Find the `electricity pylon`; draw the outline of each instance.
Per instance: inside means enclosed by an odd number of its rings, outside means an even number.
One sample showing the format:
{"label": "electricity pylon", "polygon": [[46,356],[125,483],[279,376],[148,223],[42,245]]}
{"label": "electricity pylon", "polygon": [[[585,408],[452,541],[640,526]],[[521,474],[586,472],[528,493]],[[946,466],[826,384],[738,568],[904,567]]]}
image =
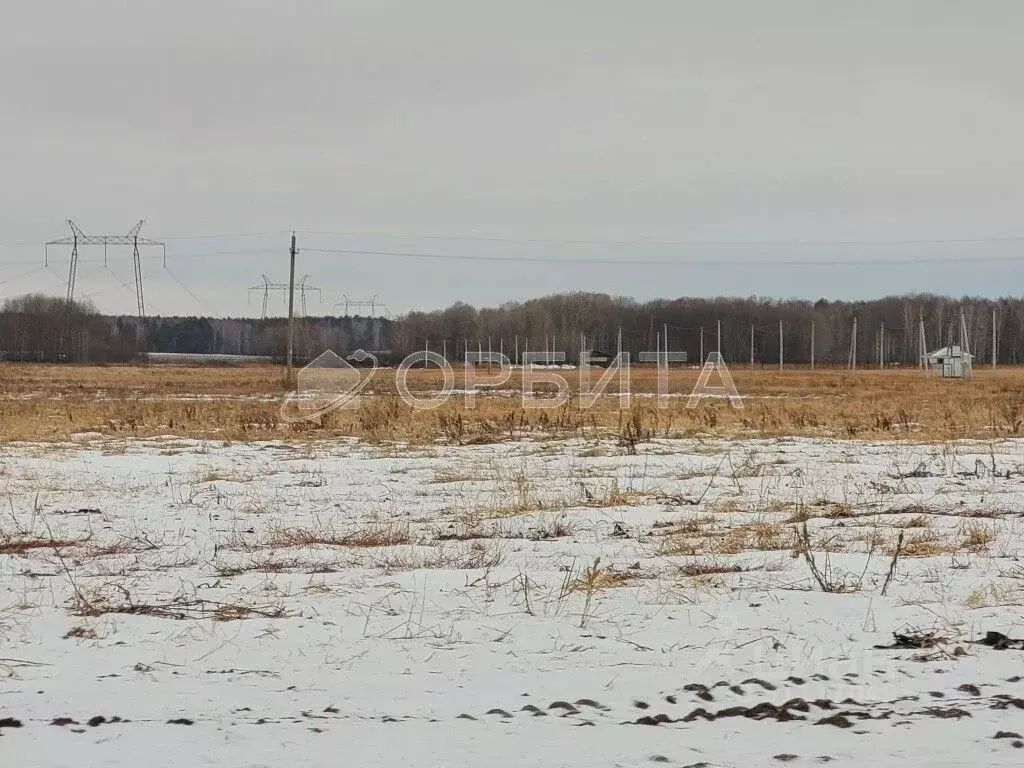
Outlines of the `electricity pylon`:
{"label": "electricity pylon", "polygon": [[300,293],[300,313],[303,317],[307,316],[307,310],[306,293],[315,291],[318,297],[318,301],[322,299],[322,289],[307,283],[309,276],[308,274],[303,276],[300,280],[295,283],[295,289]]}
{"label": "electricity pylon", "polygon": [[344,316],[348,318],[350,307],[368,307],[370,310],[370,318],[374,318],[377,307],[386,307],[386,305],[377,303],[378,295],[372,296],[369,300],[363,301],[350,299],[348,296],[343,294],[342,301],[337,302],[334,306],[344,306]]}
{"label": "electricity pylon", "polygon": [[73,220],[68,219],[67,223],[71,231],[70,236],[50,241],[45,244],[45,262],[48,266],[48,250],[50,246],[71,245],[66,296],[67,305],[69,310],[73,300],[78,266],[79,246],[102,246],[104,250],[104,263],[106,267],[108,246],[127,246],[132,248],[138,315],[141,322],[145,317],[145,307],[141,264],[140,247],[158,247],[162,249],[164,262],[166,267],[166,243],[151,239],[140,237],[140,232],[146,220],[141,220],[124,235],[87,236]]}
{"label": "electricity pylon", "polygon": [[[252,286],[248,289],[251,295],[251,291],[263,291],[261,318],[266,319],[270,291],[281,291],[287,295],[290,286],[286,283],[274,283],[265,274],[261,274],[262,283]],[[317,292],[318,296],[322,294],[322,289],[308,283],[309,275],[307,274],[295,283],[295,290],[300,294],[300,315],[305,316],[307,312],[307,305],[306,296],[307,292]]]}
{"label": "electricity pylon", "polygon": [[269,295],[271,290],[289,292],[289,285],[282,283],[273,283],[265,274],[261,274],[262,283],[248,288],[250,296],[253,290],[263,290],[262,309],[261,318],[266,320]]}

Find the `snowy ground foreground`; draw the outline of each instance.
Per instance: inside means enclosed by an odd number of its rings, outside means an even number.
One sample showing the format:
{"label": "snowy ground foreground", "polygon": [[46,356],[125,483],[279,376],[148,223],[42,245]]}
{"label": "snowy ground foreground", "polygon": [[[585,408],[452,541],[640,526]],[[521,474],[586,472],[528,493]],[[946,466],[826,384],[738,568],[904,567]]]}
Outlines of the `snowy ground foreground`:
{"label": "snowy ground foreground", "polygon": [[[1,521],[0,580],[0,719],[0,741],[4,765],[357,766],[754,766],[788,764],[966,766],[1010,764],[1024,756],[1017,737],[993,738],[1000,731],[1024,733],[1024,653],[970,643],[991,629],[1013,636],[1021,631],[1024,442],[909,446],[791,439],[747,441],[689,440],[643,444],[633,456],[611,443],[545,442],[423,450],[386,449],[353,443],[225,445],[166,439],[58,445],[8,445],[0,450],[0,484],[6,495]],[[793,556],[793,523],[807,516],[818,569],[847,593],[823,593],[804,558]],[[874,650],[904,629],[937,630],[950,642],[924,650]],[[913,556],[901,558],[886,596],[880,595],[900,526]],[[26,542],[52,540],[60,547],[26,548]]]}

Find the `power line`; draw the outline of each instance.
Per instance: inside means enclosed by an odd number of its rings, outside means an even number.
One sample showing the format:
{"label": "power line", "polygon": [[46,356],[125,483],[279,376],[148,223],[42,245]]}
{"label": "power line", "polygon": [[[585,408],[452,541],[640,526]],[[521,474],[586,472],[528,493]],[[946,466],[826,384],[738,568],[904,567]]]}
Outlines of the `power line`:
{"label": "power line", "polygon": [[278,236],[289,234],[290,230],[279,230],[277,231],[249,232],[227,233],[212,233],[192,235],[183,235],[165,236],[163,240],[190,240],[213,239],[229,238],[252,237]]}
{"label": "power line", "polygon": [[468,255],[405,251],[327,248],[307,248],[302,251],[357,256],[376,256],[472,262],[505,262],[522,263],[630,266],[735,266],[749,267],[794,266],[864,266],[882,264],[927,264],[1001,262],[1024,261],[1024,253],[1010,255],[937,258],[878,257],[859,259],[850,258],[844,259],[774,259],[764,260],[705,258],[697,259],[605,259],[590,257],[577,258],[510,255]]}
{"label": "power line", "polygon": [[190,289],[186,284],[173,273],[170,269],[165,267],[164,272],[196,302],[204,312],[210,312],[210,308],[207,302]]}
{"label": "power line", "polygon": [[[1024,253],[1016,254],[938,257],[932,256],[900,256],[825,258],[768,258],[764,259],[708,257],[652,258],[605,258],[590,256],[573,257],[569,256],[492,255],[484,254],[474,255],[442,253],[417,250],[305,247],[304,252],[360,256],[373,256],[471,262],[493,262],[627,266],[736,266],[741,267],[786,266],[862,266],[893,264],[939,264],[1011,262],[1024,261]],[[1024,236],[1000,238],[882,241],[734,241],[608,241],[476,238],[483,241],[532,243],[649,245],[653,244],[678,247],[727,245],[756,247],[773,246],[878,246],[1003,243],[1024,242]],[[177,260],[222,257],[245,257],[279,252],[279,248],[259,247],[139,256],[144,261],[173,259]],[[34,266],[40,264],[37,259],[0,260],[0,266]],[[185,236],[170,239],[226,238],[248,236],[244,233]],[[472,240],[470,236],[431,236],[435,239]],[[105,259],[77,258],[77,263],[106,263]],[[66,261],[58,258],[49,261]]]}
{"label": "power line", "polygon": [[[813,238],[735,240],[721,239],[694,240],[680,239],[615,238],[569,238],[467,234],[444,234],[421,232],[397,232],[373,230],[343,230],[339,231],[305,230],[302,234],[317,236],[363,237],[413,239],[464,242],[486,242],[561,245],[618,245],[664,247],[754,247],[777,246],[793,247],[816,246],[886,246],[1001,243],[1024,242],[1024,235],[986,236],[955,238],[843,239]],[[252,232],[222,232],[163,236],[164,241],[173,240],[177,241],[279,236],[288,234],[290,230]],[[0,248],[18,248],[39,245],[33,241],[0,243]]]}
{"label": "power line", "polygon": [[616,239],[572,238],[552,238],[462,234],[444,234],[353,230],[349,231],[304,231],[303,234],[321,236],[368,237],[458,241],[539,244],[590,245],[673,246],[872,246],[899,245],[968,244],[1011,242],[1024,242],[1024,235],[990,236],[962,238],[870,239],[806,239],[798,238],[787,240],[672,240],[633,238]]}
{"label": "power line", "polygon": [[[172,258],[176,260],[198,258],[209,258],[217,256],[243,256],[267,253],[278,253],[280,248],[247,248],[242,249],[179,253],[171,253],[165,258]],[[0,266],[24,266],[37,265],[45,267],[49,263],[66,263],[69,259],[48,257],[43,263],[38,259],[0,260]],[[76,259],[78,264],[97,263],[106,263],[104,259],[98,258],[80,258]],[[155,255],[151,256],[141,255],[140,260],[145,261],[165,260],[164,255]]]}
{"label": "power line", "polygon": [[172,253],[167,256],[176,260],[180,259],[197,258],[207,258],[217,256],[247,256],[256,254],[271,253],[279,253],[280,248],[264,247],[260,248],[248,248],[228,250],[198,252]]}
{"label": "power line", "polygon": [[[193,234],[172,235],[164,236],[163,241],[219,239],[253,237],[263,237],[287,235],[291,230],[279,230],[275,231],[247,232],[224,232]],[[39,246],[39,241],[21,241],[0,243],[0,249],[26,248]]]}
{"label": "power line", "polygon": [[[427,252],[332,248],[303,248],[303,252],[360,256],[374,256],[415,259],[488,263],[492,262],[583,265],[588,266],[690,266],[725,267],[822,266],[926,265],[989,263],[1012,263],[1024,261],[1024,253],[1018,254],[940,257],[916,257],[898,256],[859,258],[827,259],[801,258],[752,260],[728,258],[624,259],[589,257],[576,258],[556,256],[488,255],[447,254]],[[173,254],[168,254],[168,258],[174,260],[221,257],[246,257],[261,254],[275,253],[280,249],[260,248]],[[39,260],[0,261],[0,266],[40,266]],[[163,256],[141,256],[142,261],[163,260]],[[102,259],[79,259],[78,263],[103,263]],[[48,261],[62,263],[67,260],[52,258]]]}
{"label": "power line", "polygon": [[18,275],[0,281],[0,286],[6,285],[13,282],[17,282],[38,272],[47,270],[47,266],[43,264],[37,264],[37,266],[32,269]]}

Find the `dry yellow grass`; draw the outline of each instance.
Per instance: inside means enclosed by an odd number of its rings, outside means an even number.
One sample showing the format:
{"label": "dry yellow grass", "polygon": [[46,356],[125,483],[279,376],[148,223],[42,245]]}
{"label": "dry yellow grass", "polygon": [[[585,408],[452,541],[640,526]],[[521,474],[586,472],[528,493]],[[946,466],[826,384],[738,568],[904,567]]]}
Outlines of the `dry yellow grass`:
{"label": "dry yellow grass", "polygon": [[287,528],[277,532],[263,545],[272,548],[279,548],[321,546],[332,546],[370,548],[393,546],[410,543],[408,527],[394,526],[372,526],[347,533],[339,533],[329,530],[321,530],[298,528]]}
{"label": "dry yellow grass", "polygon": [[[929,530],[923,530],[907,536],[900,551],[901,557],[933,557],[941,555],[951,555],[961,550],[959,546],[946,540],[941,532]],[[887,545],[884,551],[887,556],[895,555],[895,545]]]}
{"label": "dry yellow grass", "polygon": [[985,552],[996,539],[996,531],[992,525],[988,525],[979,521],[974,521],[964,525],[961,533],[962,537],[961,546],[962,548],[974,553]]}
{"label": "dry yellow grass", "polygon": [[791,549],[794,543],[790,530],[780,524],[761,522],[756,522],[736,526],[728,530],[721,539],[712,544],[711,551],[716,554],[724,555],[735,554],[750,550],[765,551],[784,550]]}
{"label": "dry yellow grass", "polygon": [[[589,411],[579,408],[575,371],[562,371],[575,393],[569,404],[555,409],[524,409],[516,396],[480,396],[471,411],[458,396],[438,410],[415,410],[395,395],[392,371],[378,371],[373,387],[377,394],[365,397],[357,407],[333,412],[316,420],[292,424],[280,417],[280,405],[285,393],[281,368],[266,366],[232,368],[172,366],[72,366],[0,364],[0,440],[61,440],[76,432],[95,431],[110,435],[147,436],[162,434],[238,441],[256,439],[314,439],[349,435],[376,441],[494,442],[525,435],[542,437],[603,434],[617,436],[626,448],[649,437],[706,435],[753,436],[801,435],[869,439],[944,440],[1024,434],[1024,368],[979,369],[971,381],[935,379],[909,370],[835,371],[736,369],[733,374],[738,389],[746,398],[745,409],[734,409],[725,401],[705,401],[691,410],[685,406],[698,372],[689,368],[671,372],[668,389],[676,394],[662,410],[650,396],[656,389],[655,371],[636,367],[630,378],[634,397],[629,413],[619,412],[617,397],[603,397]],[[433,393],[442,388],[439,370],[412,370],[407,381],[412,392]],[[520,387],[519,376],[514,374],[508,388]]]}
{"label": "dry yellow grass", "polygon": [[59,549],[80,544],[82,540],[64,539],[57,539],[49,537],[38,537],[0,534],[0,555],[25,555],[31,551],[39,549]]}
{"label": "dry yellow grass", "polygon": [[608,568],[602,567],[598,558],[591,566],[587,568],[575,578],[567,579],[563,589],[563,596],[579,592],[591,594],[597,591],[623,586],[630,582],[632,578],[629,574]]}

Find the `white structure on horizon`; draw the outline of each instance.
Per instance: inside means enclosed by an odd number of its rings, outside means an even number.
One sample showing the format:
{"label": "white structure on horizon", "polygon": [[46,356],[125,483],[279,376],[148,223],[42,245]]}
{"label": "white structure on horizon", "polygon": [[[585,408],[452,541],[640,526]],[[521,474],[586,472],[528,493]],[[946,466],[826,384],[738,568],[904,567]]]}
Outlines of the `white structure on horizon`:
{"label": "white structure on horizon", "polygon": [[932,352],[926,352],[925,328],[923,318],[919,320],[919,344],[920,353],[919,364],[922,370],[927,374],[939,375],[944,378],[973,378],[973,355],[969,352],[967,327],[965,318],[961,309],[960,316],[960,343],[948,345]]}
{"label": "white structure on horizon", "polygon": [[945,378],[972,378],[972,364],[973,356],[960,345],[950,345],[926,354],[922,356],[922,366],[927,372],[940,375]]}

